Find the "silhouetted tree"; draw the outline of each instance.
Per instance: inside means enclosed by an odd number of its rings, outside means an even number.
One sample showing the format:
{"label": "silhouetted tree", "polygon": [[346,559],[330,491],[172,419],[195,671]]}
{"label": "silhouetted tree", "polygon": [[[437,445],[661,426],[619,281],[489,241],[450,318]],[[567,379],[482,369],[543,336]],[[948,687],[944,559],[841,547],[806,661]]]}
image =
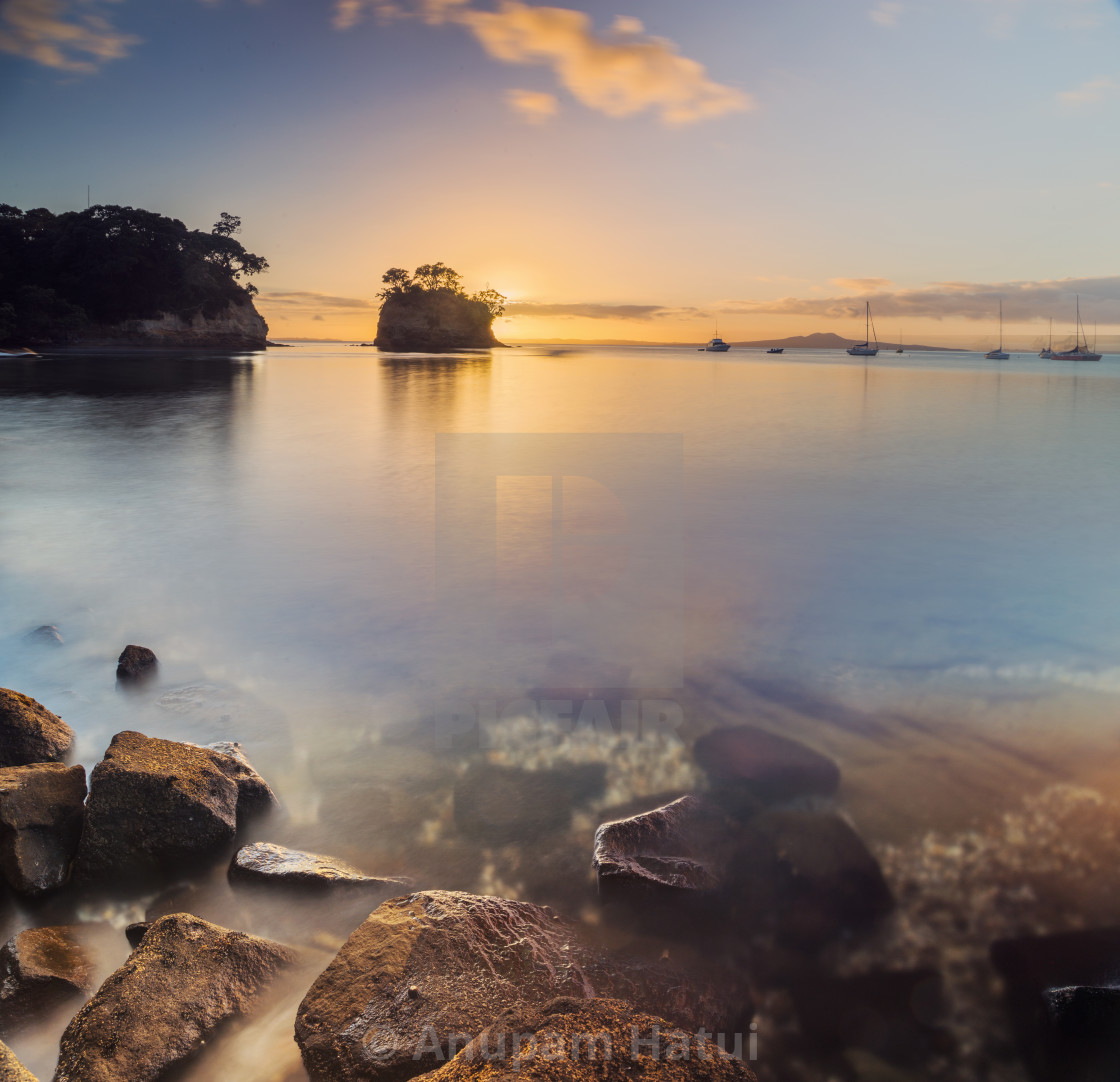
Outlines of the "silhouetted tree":
{"label": "silhouetted tree", "polygon": [[414,283],[424,290],[447,290],[454,293],[461,293],[461,276],[451,268],[440,262],[432,264],[427,264],[417,267],[413,279]]}
{"label": "silhouetted tree", "polygon": [[413,286],[412,276],[403,268],[394,267],[383,273],[382,280],[386,288],[380,291],[378,296],[384,299],[395,293],[403,293]]}
{"label": "silhouetted tree", "polygon": [[504,314],[506,297],[495,290],[489,287],[471,296],[471,300],[480,302],[486,306],[492,319],[497,318]]}
{"label": "silhouetted tree", "polygon": [[233,237],[240,228],[240,218],[224,212],[210,233],[190,230],[180,221],[138,208],[103,205],[57,215],[43,208],[26,211],[0,203],[0,307],[8,305],[0,332],[7,341],[46,341],[64,338],[88,322],[108,324],[170,312],[188,316],[200,311],[208,317],[256,293],[255,287],[239,280],[267,270],[267,260],[248,251]]}

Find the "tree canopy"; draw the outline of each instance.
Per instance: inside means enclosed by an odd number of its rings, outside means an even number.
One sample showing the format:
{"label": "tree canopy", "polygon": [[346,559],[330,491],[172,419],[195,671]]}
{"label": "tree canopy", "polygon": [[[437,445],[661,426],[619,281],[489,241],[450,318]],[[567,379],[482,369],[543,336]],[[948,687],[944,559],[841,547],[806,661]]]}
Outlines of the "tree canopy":
{"label": "tree canopy", "polygon": [[235,238],[242,225],[239,217],[223,212],[211,231],[190,230],[180,221],[138,208],[104,205],[58,215],[42,208],[25,211],[0,203],[0,340],[26,342],[61,340],[78,333],[88,324],[112,324],[171,312],[188,319],[199,313],[213,318],[231,302],[243,302],[257,293],[255,286],[241,281],[268,269],[264,257],[248,252]]}
{"label": "tree canopy", "polygon": [[462,276],[442,262],[420,265],[411,275],[405,268],[392,267],[383,274],[382,281],[385,287],[377,295],[386,301],[393,297],[405,297],[427,293],[442,292],[462,297],[467,300],[484,305],[489,313],[491,320],[501,316],[505,310],[506,297],[490,287],[473,294],[467,294],[461,286]]}

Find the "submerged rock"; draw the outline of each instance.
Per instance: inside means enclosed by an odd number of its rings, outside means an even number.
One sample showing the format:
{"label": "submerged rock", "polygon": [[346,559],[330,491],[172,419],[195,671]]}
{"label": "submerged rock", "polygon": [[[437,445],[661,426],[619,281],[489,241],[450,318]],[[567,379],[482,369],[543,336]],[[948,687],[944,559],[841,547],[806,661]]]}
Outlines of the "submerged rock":
{"label": "submerged rock", "polygon": [[835,814],[773,809],[755,816],[745,827],[743,841],[728,871],[728,889],[732,904],[739,907],[747,926],[771,927],[781,942],[811,950],[819,948],[846,932],[865,930],[893,908],[894,900],[877,861],[848,822]]}
{"label": "submerged rock", "polygon": [[412,882],[404,878],[385,878],[371,876],[337,858],[299,851],[271,843],[257,842],[241,847],[234,856],[229,872],[231,881],[274,884],[317,889],[333,888],[378,890],[382,891],[408,889]]}
{"label": "submerged rock", "polygon": [[0,768],[61,760],[72,747],[74,733],[65,722],[33,699],[15,691],[0,688]]}
{"label": "submerged rock", "polygon": [[80,938],[81,928],[68,926],[26,929],[0,947],[0,1028],[7,1033],[74,997],[87,995],[93,988],[92,957]]}
{"label": "submerged rock", "polygon": [[0,1040],[0,1082],[37,1082],[36,1078],[22,1065],[8,1046]]}
{"label": "submerged rock", "polygon": [[250,1012],[255,998],[283,968],[295,963],[294,952],[281,944],[220,927],[187,914],[173,914],[156,921],[127,960],[78,1012],[63,1034],[55,1082],[123,1081],[152,1082],[199,1050],[222,1021]]}
{"label": "submerged rock", "polygon": [[86,786],[85,770],[81,765],[68,767],[60,763],[41,763],[0,769],[0,869],[13,890],[27,894],[37,894],[60,887],[67,881],[81,832]]}
{"label": "submerged rock", "polygon": [[351,936],[341,951],[310,989],[296,1014],[296,1038],[311,1078],[333,1082],[404,1079],[438,1066],[452,1034],[478,1034],[506,1009],[521,1009],[565,994],[582,999],[604,996],[619,998],[694,1030],[704,1025],[730,1031],[752,1013],[747,992],[726,973],[719,981],[698,978],[667,966],[610,954],[583,939],[577,926],[536,905],[457,892],[427,891],[383,903]]}
{"label": "submerged rock", "polygon": [[25,641],[38,645],[58,646],[63,645],[65,641],[58,628],[53,625],[42,625],[29,632],[24,636]]}
{"label": "submerged rock", "polygon": [[606,771],[602,764],[571,765],[553,770],[532,771],[480,762],[470,766],[454,786],[454,811],[456,826],[461,833],[493,845],[535,841],[543,835],[564,829],[570,824],[573,807],[601,793],[604,787]]}
{"label": "submerged rock", "polygon": [[152,650],[143,646],[129,645],[122,652],[119,658],[116,673],[118,681],[125,683],[137,683],[148,680],[155,675],[158,669],[158,659]]}
{"label": "submerged rock", "polygon": [[808,795],[831,796],[839,787],[840,771],[835,762],[801,743],[756,727],[741,726],[714,730],[699,738],[694,746],[694,758],[710,777],[718,783],[743,785],[765,802],[777,802]]}
{"label": "submerged rock", "polygon": [[477,1035],[447,1064],[422,1078],[431,1082],[518,1082],[632,1082],[635,1078],[653,1082],[755,1082],[755,1075],[745,1063],[722,1048],[710,1032],[703,1036],[674,1027],[672,1023],[617,1000],[560,998],[543,1005],[510,1011]]}
{"label": "submerged rock", "polygon": [[257,784],[242,778],[242,769],[234,758],[213,750],[127,731],[115,735],[103,760],[92,769],[86,819],[75,867],[76,875],[88,880],[109,877],[143,880],[158,875],[177,874],[216,855],[235,838],[243,784]]}

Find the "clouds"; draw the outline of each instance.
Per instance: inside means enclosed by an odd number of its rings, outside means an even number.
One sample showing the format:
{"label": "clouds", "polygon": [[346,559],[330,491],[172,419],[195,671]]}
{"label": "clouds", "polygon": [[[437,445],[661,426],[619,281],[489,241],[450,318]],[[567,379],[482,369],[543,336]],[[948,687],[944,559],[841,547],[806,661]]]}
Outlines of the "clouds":
{"label": "clouds", "polygon": [[506,316],[605,319],[640,321],[669,318],[686,318],[704,316],[703,312],[695,308],[668,307],[659,305],[634,305],[583,303],[555,303],[513,302],[506,305]]}
{"label": "clouds", "polygon": [[96,71],[102,63],[126,56],[130,48],[140,42],[139,37],[116,30],[103,12],[103,6],[93,2],[78,3],[73,0],[6,0],[0,7],[0,51],[27,58],[47,67],[69,72],[88,73]]}
{"label": "clouds", "polygon": [[356,309],[377,309],[379,305],[378,301],[362,298],[352,298],[307,291],[262,290],[258,299],[259,303],[270,308],[280,308],[293,310],[292,314],[303,314],[309,311],[350,311]]}
{"label": "clouds", "polygon": [[612,117],[625,117],[651,109],[668,125],[686,124],[752,108],[752,98],[740,90],[711,81],[702,65],[679,54],[674,44],[666,39],[647,36],[640,21],[620,16],[606,36],[596,35],[589,15],[574,9],[532,6],[516,0],[502,0],[496,11],[477,10],[464,0],[427,0],[425,11],[430,21],[450,21],[469,29],[490,56],[504,63],[549,67],[561,85],[586,106]]}
{"label": "clouds", "polygon": [[536,124],[543,123],[555,115],[559,110],[559,100],[553,95],[548,93],[519,89],[512,89],[507,92],[507,102],[512,110],[528,122]]}
{"label": "clouds", "polygon": [[1113,78],[1105,76],[1084,82],[1079,87],[1057,93],[1056,98],[1062,105],[1072,108],[1094,104],[1110,96],[1120,88]]}
{"label": "clouds", "polygon": [[[764,301],[744,300],[727,302],[720,306],[722,311],[735,314],[798,315],[834,319],[849,319],[863,316],[865,301],[870,300],[875,314],[880,317],[924,318],[939,321],[945,319],[992,320],[1002,299],[1005,320],[1025,322],[1067,315],[1072,311],[1076,293],[1081,295],[1083,311],[1092,308],[1092,318],[1104,323],[1120,322],[1120,276],[1111,277],[983,284],[959,282],[936,283],[919,289],[861,291],[857,295],[826,298],[803,298],[789,297]],[[835,283],[875,281],[864,279],[836,279]]]}
{"label": "clouds", "polygon": [[876,24],[885,28],[892,28],[898,25],[899,20],[904,9],[902,4],[891,0],[881,0],[876,7],[870,10],[869,17]]}
{"label": "clouds", "polygon": [[837,287],[859,293],[873,293],[887,288],[893,284],[889,279],[881,278],[834,278],[829,281]]}

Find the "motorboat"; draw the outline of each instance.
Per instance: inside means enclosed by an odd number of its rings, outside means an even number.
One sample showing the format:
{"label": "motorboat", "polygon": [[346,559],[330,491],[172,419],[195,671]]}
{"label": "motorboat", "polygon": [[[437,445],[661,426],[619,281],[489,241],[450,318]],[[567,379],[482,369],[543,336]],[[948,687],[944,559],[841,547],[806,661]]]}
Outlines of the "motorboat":
{"label": "motorboat", "polygon": [[727,352],[730,348],[730,344],[725,342],[721,337],[713,337],[702,350],[716,352]]}

